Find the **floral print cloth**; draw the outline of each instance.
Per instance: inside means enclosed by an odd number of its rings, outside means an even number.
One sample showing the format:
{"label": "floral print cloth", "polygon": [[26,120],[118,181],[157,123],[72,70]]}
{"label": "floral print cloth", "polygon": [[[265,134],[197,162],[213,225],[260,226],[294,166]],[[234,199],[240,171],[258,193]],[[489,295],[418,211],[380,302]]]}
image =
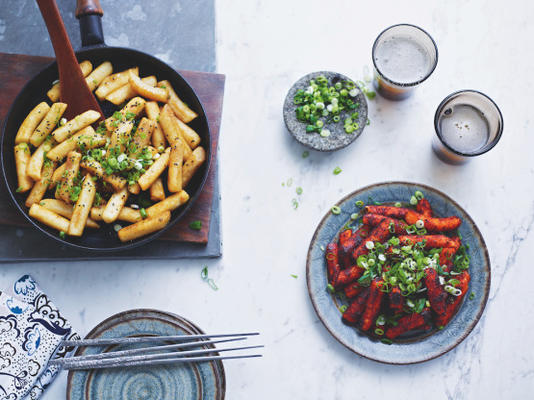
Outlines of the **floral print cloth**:
{"label": "floral print cloth", "polygon": [[0,400],[38,399],[46,388],[54,379],[59,372],[59,368],[55,366],[48,366],[48,361],[52,358],[64,357],[72,352],[74,348],[65,348],[58,345],[62,340],[68,338],[80,338],[77,334],[72,332],[69,322],[63,317],[55,306],[39,287],[31,276],[25,275],[15,282],[13,289],[16,297],[0,292]]}

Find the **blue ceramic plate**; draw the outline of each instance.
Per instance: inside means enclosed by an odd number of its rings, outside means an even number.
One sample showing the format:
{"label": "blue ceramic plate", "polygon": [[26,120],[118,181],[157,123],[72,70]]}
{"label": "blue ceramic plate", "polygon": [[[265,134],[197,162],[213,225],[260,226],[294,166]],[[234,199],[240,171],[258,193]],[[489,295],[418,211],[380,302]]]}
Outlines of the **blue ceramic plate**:
{"label": "blue ceramic plate", "polygon": [[[225,378],[223,366],[220,361],[192,364],[183,364],[115,369],[106,369],[82,371],[70,371],[68,377],[67,400],[137,399],[150,400],[223,400],[225,393]],[[186,335],[203,333],[200,329],[190,322],[174,314],[153,310],[140,309],[123,312],[112,316],[98,325],[88,334],[86,338],[113,338],[146,335]],[[76,355],[95,354],[110,350],[109,346],[104,347],[86,347],[77,350]],[[113,346],[113,350],[124,350],[127,346]]]}
{"label": "blue ceramic plate", "polygon": [[[485,243],[480,232],[471,218],[460,206],[445,194],[428,186],[403,182],[386,182],[365,187],[350,194],[337,203],[341,210],[341,214],[335,215],[330,212],[322,219],[312,239],[307,255],[307,281],[309,294],[317,314],[329,332],[341,343],[349,349],[362,356],[380,362],[392,364],[409,364],[423,362],[437,357],[456,347],[474,328],[481,316],[486,304],[490,287],[490,261]],[[326,290],[327,282],[325,258],[323,248],[334,239],[353,213],[358,212],[355,202],[361,200],[368,205],[370,197],[377,202],[387,203],[400,201],[404,202],[409,200],[416,190],[422,191],[430,203],[436,216],[448,216],[455,215],[461,218],[463,222],[459,230],[465,244],[470,246],[469,254],[471,258],[469,293],[473,292],[475,296],[471,300],[466,296],[458,312],[443,330],[435,330],[428,334],[388,345],[372,339],[352,327],[343,324],[340,312],[336,305],[337,299]]]}

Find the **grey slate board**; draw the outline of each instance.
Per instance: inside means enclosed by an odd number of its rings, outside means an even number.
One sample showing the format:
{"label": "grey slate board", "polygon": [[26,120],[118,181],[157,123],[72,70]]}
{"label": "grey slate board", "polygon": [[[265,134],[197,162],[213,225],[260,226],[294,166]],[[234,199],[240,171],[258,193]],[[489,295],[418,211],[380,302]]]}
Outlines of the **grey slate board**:
{"label": "grey slate board", "polygon": [[[110,45],[129,47],[152,54],[178,69],[215,72],[215,33],[214,0],[132,0],[128,2],[108,0],[100,0],[104,12],[103,27],[106,43]],[[140,248],[123,253],[119,252],[100,255],[75,251],[61,246],[30,228],[0,226],[0,262],[60,260],[111,259],[172,259],[198,257],[217,257],[221,255],[220,218],[220,195],[218,174],[217,170],[209,238],[207,246],[167,241],[156,241]],[[54,57],[54,53],[48,34],[35,0],[9,0],[9,7],[0,7],[0,52],[19,53]],[[78,22],[74,16],[75,0],[56,0],[75,50],[81,46]]]}
{"label": "grey slate board", "polygon": [[[214,0],[131,0],[127,1],[109,0],[99,0],[104,12],[102,21],[105,40],[108,45],[123,47],[129,47],[146,52],[159,58],[178,69],[211,72],[215,72],[215,31]],[[4,0],[5,4],[0,9],[0,52],[17,53],[54,57],[54,53],[46,28],[35,0]],[[74,15],[76,0],[56,0],[74,49],[81,47],[79,25]]]}

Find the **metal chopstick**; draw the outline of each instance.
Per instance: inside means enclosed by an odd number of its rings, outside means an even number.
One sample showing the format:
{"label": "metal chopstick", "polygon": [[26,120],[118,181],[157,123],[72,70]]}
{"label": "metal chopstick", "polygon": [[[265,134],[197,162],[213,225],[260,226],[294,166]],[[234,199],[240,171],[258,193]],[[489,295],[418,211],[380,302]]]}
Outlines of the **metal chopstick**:
{"label": "metal chopstick", "polygon": [[164,359],[144,361],[135,361],[122,364],[106,365],[101,365],[96,362],[98,361],[93,361],[94,365],[86,365],[81,367],[72,365],[66,365],[62,367],[67,370],[78,370],[99,369],[106,368],[129,367],[147,366],[164,365],[179,363],[191,363],[211,361],[235,359],[256,358],[263,356],[260,354],[253,354],[251,355],[227,356],[216,356],[194,357],[182,357],[170,359]]}
{"label": "metal chopstick", "polygon": [[[241,338],[236,338],[220,340],[201,341],[189,342],[177,344],[147,347],[125,350],[105,352],[106,353],[91,354],[79,356],[71,357],[68,358],[69,361],[81,361],[114,358],[122,356],[129,356],[157,351],[181,349],[194,347],[198,347],[211,344],[230,342],[246,340],[246,336]],[[61,364],[60,359],[50,361],[51,364]],[[68,359],[66,358],[61,360]]]}
{"label": "metal chopstick", "polygon": [[225,334],[216,334],[212,335],[206,334],[182,335],[168,336],[154,336],[132,337],[117,338],[95,339],[65,340],[61,342],[61,346],[99,346],[121,344],[148,343],[154,343],[168,341],[191,341],[197,339],[222,338],[225,337],[252,336],[259,335],[259,332],[253,332],[249,333]]}
{"label": "metal chopstick", "polygon": [[145,355],[129,356],[118,357],[101,360],[79,360],[68,358],[54,360],[54,364],[65,365],[74,365],[78,366],[91,365],[95,363],[103,365],[108,364],[112,365],[113,364],[137,361],[143,361],[165,359],[178,357],[195,356],[202,354],[216,353],[221,352],[250,349],[263,347],[263,345],[258,345],[254,346],[248,346],[232,348],[216,349],[213,348],[196,350],[173,352],[169,353]]}

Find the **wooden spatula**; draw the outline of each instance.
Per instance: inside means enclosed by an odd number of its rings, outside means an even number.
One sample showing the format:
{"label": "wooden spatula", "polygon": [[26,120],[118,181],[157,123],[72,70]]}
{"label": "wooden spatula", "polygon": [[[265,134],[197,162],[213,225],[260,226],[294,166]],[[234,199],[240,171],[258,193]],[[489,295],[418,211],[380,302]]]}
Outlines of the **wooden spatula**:
{"label": "wooden spatula", "polygon": [[37,0],[37,2],[49,33],[56,57],[58,67],[61,93],[60,97],[62,102],[68,104],[65,114],[67,119],[71,119],[80,114],[88,110],[94,110],[100,112],[102,120],[104,115],[96,99],[87,85],[75,55],[64,25],[55,0]]}

